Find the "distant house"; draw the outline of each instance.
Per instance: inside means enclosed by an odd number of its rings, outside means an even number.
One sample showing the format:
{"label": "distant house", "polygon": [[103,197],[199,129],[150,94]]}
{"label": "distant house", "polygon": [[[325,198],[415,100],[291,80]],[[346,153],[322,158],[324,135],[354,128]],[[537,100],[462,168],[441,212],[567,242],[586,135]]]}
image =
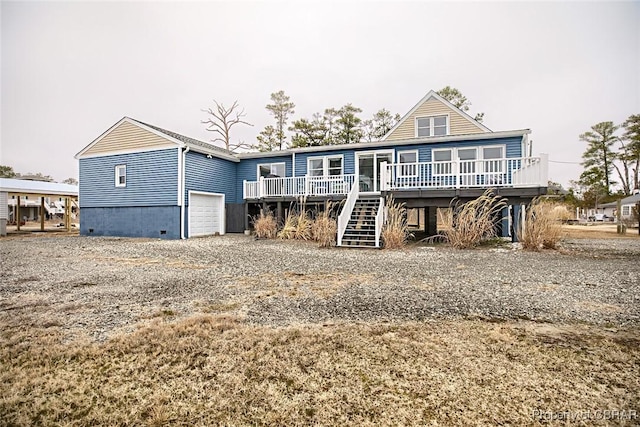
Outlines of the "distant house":
{"label": "distant house", "polygon": [[409,207],[424,213],[423,222],[426,231],[435,232],[437,207],[448,207],[452,197],[467,200],[477,197],[487,188],[493,188],[508,200],[509,206],[503,213],[502,234],[508,237],[520,214],[520,208],[534,197],[547,193],[547,157],[530,157],[530,130],[492,131],[431,90],[380,141],[291,149],[279,151],[234,154],[206,143],[127,117],[120,120],[76,155],[80,165],[80,182],[81,234],[173,238],[183,238],[229,232],[241,232],[250,227],[249,218],[261,208],[268,207],[279,213],[303,196],[309,206],[321,207],[329,200],[344,201],[340,208],[338,223],[338,245],[380,247],[380,233],[384,220],[382,205],[386,195],[391,194]]}
{"label": "distant house", "polygon": [[[634,214],[634,210],[640,201],[640,193],[621,199],[621,219],[625,221],[631,221],[635,219]],[[617,202],[612,202],[603,204],[599,207],[602,208],[604,214],[609,217],[615,217],[616,212],[617,208]]]}

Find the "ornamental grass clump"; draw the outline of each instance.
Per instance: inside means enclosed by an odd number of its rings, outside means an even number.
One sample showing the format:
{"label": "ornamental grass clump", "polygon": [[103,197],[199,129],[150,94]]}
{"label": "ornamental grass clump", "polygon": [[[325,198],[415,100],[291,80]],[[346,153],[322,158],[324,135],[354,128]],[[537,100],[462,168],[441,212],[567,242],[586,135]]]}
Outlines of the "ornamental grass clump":
{"label": "ornamental grass clump", "polygon": [[258,238],[266,238],[268,239],[275,238],[277,233],[277,223],[273,213],[269,210],[261,210],[260,215],[252,217],[255,233]]}
{"label": "ornamental grass clump", "polygon": [[313,239],[319,243],[319,247],[331,247],[336,245],[337,227],[336,219],[332,217],[331,213],[332,211],[332,204],[329,202],[325,210],[317,215],[312,227]]}
{"label": "ornamental grass clump", "polygon": [[501,218],[500,212],[507,207],[506,201],[489,189],[476,199],[466,203],[453,202],[444,217],[445,227],[443,231],[447,240],[454,248],[463,249],[477,247],[481,242],[497,237],[496,233],[497,225]]}
{"label": "ornamental grass clump", "polygon": [[298,215],[292,210],[290,210],[287,215],[281,229],[277,234],[278,238],[286,240],[294,239],[296,234],[297,221]]}
{"label": "ornamental grass clump", "polygon": [[518,238],[524,249],[536,251],[540,250],[544,248],[551,249],[555,249],[562,238],[562,218],[558,215],[558,211],[555,204],[551,203],[540,198],[536,198],[532,202],[526,209],[525,219],[523,226],[518,232]]}
{"label": "ornamental grass clump", "polygon": [[387,249],[396,249],[404,247],[411,236],[408,227],[406,213],[406,205],[403,203],[398,203],[394,201],[392,196],[388,196],[385,201],[386,217],[386,221],[383,227],[381,235],[384,246]]}

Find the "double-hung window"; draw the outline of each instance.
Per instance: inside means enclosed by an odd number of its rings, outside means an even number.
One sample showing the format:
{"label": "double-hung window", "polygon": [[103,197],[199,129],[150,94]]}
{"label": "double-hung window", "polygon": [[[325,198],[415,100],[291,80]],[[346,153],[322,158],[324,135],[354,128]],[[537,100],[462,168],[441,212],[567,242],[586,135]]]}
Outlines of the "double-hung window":
{"label": "double-hung window", "polygon": [[417,176],[418,150],[413,150],[409,151],[398,151],[398,162],[400,163],[399,170],[399,176],[406,177],[410,177]]}
{"label": "double-hung window", "polygon": [[632,207],[628,205],[624,205],[623,207],[622,205],[622,216],[629,216],[631,212],[630,208]]}
{"label": "double-hung window", "polygon": [[333,156],[315,157],[309,158],[307,163],[309,176],[334,176],[343,175],[343,155]]}
{"label": "double-hung window", "polygon": [[443,136],[448,134],[448,116],[442,115],[443,116],[420,117],[416,118],[416,137]]}
{"label": "double-hung window", "polygon": [[433,165],[433,175],[447,175],[452,173],[452,149],[432,149]]}
{"label": "double-hung window", "polygon": [[258,178],[263,177],[267,178],[270,177],[285,177],[285,163],[281,162],[279,163],[274,163],[258,164]]}
{"label": "double-hung window", "polygon": [[502,173],[504,170],[503,160],[504,156],[504,146],[488,146],[482,148],[482,157],[484,161],[484,173]]}
{"label": "double-hung window", "polygon": [[126,187],[126,165],[117,165],[115,168],[115,186],[118,187]]}

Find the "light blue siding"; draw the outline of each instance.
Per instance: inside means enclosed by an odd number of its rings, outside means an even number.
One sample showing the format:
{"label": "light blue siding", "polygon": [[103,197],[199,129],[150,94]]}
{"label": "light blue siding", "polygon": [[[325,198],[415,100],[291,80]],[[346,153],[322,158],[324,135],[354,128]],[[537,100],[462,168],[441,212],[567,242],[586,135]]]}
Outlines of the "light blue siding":
{"label": "light blue siding", "polygon": [[180,208],[176,206],[165,206],[163,207],[111,207],[85,208],[81,210],[80,234],[87,236],[109,236],[132,237],[141,237],[171,239],[180,239]]}
{"label": "light blue siding", "polygon": [[[292,176],[292,154],[284,156],[269,157],[261,158],[241,159],[240,163],[237,166],[237,182],[236,186],[237,190],[237,203],[243,202],[243,180],[251,181],[255,181],[258,179],[257,174],[257,164],[274,163],[285,163],[285,174],[288,178]],[[298,175],[297,170],[295,175]]]}
{"label": "light blue siding", "polygon": [[210,158],[203,154],[194,152],[187,152],[185,162],[185,206],[188,206],[189,202],[188,197],[189,191],[199,191],[225,194],[225,203],[234,203],[237,199],[236,174],[236,169],[237,163],[230,161],[214,157]]}
{"label": "light blue siding", "polygon": [[[79,196],[81,209],[92,207],[123,207],[162,206],[177,205],[178,193],[178,148],[135,153],[114,155],[81,159],[79,163]],[[115,169],[116,165],[126,165],[126,187],[115,187]]]}

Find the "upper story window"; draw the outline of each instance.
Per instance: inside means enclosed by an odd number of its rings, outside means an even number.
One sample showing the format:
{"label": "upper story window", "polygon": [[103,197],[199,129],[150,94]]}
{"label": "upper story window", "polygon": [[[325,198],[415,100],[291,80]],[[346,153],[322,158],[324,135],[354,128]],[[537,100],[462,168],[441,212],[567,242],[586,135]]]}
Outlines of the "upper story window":
{"label": "upper story window", "polygon": [[119,165],[115,167],[115,186],[118,187],[126,187],[126,165]]}
{"label": "upper story window", "polygon": [[334,176],[343,174],[343,155],[335,156],[314,157],[308,158],[308,176]]}
{"label": "upper story window", "polygon": [[285,177],[285,162],[280,162],[278,163],[274,163],[258,164],[258,178],[263,177],[267,178],[270,177]]}
{"label": "upper story window", "polygon": [[449,122],[449,117],[445,115],[441,116],[421,117],[416,118],[416,137],[443,136],[448,134]]}

